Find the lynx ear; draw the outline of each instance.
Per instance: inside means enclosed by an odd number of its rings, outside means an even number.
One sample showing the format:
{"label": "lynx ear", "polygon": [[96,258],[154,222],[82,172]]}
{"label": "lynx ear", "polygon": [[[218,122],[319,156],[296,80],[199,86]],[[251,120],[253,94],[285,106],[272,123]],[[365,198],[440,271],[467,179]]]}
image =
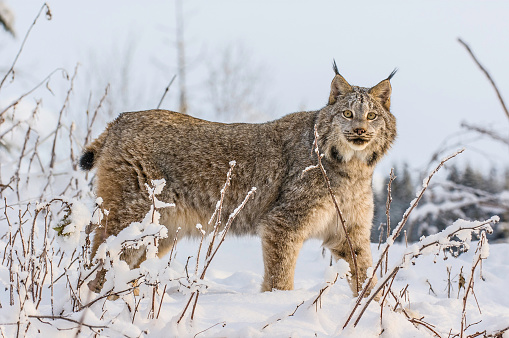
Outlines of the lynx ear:
{"label": "lynx ear", "polygon": [[331,90],[328,104],[330,105],[335,103],[339,95],[344,95],[351,92],[353,90],[349,83],[339,74],[335,60],[333,62],[333,69],[336,75],[332,81],[331,86]]}
{"label": "lynx ear", "polygon": [[392,90],[391,88],[390,79],[394,76],[398,69],[394,69],[392,73],[390,74],[388,78],[382,81],[368,91],[369,94],[373,96],[388,110],[390,110],[390,98]]}

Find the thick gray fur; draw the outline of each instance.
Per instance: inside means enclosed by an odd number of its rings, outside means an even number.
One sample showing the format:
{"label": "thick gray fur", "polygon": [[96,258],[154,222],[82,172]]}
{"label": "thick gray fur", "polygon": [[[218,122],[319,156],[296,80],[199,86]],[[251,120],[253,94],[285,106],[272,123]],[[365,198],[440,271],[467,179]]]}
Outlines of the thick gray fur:
{"label": "thick gray fur", "polygon": [[[320,170],[314,169],[302,173],[304,169],[318,163],[313,147],[315,124],[319,133],[318,146],[323,155],[322,161],[343,214],[357,257],[360,282],[365,279],[367,269],[372,263],[369,239],[373,214],[372,175],[375,165],[388,151],[396,136],[396,122],[389,109],[391,92],[390,77],[371,88],[352,86],[334,68],[336,73],[332,82],[328,105],[319,110],[293,113],[274,121],[258,124],[225,124],[206,121],[171,111],[157,110],[123,113],[92,143],[87,147],[82,158],[83,168],[97,168],[96,194],[104,199],[103,206],[110,211],[107,226],[96,230],[93,246],[92,256],[107,236],[117,234],[131,222],[141,220],[151,206],[145,186],[151,180],[165,178],[166,185],[158,199],[166,202],[175,203],[177,207],[161,209],[161,223],[169,228],[169,238],[159,242],[159,256],[170,251],[177,226],[185,236],[197,236],[196,223],[206,225],[216,206],[230,161],[236,161],[231,183],[225,197],[223,214],[225,218],[237,207],[252,187],[258,188],[254,198],[250,200],[234,222],[230,231],[236,235],[255,234],[261,236],[265,271],[261,291],[276,289],[287,290],[293,288],[295,264],[303,242],[309,238],[320,238],[336,259],[344,259],[350,263],[354,275],[350,252],[342,229],[338,225],[337,215]],[[133,269],[145,259],[143,250],[129,252],[123,258]],[[352,277],[351,284],[355,294],[355,289]]]}

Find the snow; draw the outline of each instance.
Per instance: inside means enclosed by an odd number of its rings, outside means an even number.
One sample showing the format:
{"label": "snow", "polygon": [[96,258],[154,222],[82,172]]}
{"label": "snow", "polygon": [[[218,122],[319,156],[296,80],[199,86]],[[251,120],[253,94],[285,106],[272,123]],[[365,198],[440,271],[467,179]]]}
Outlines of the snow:
{"label": "snow", "polygon": [[[162,238],[177,236],[159,224],[159,209],[174,206],[156,198],[164,188],[165,180],[154,180],[147,187],[152,204],[151,210],[116,236],[108,238],[99,248],[95,259],[101,259],[107,280],[100,293],[91,292],[86,284],[96,277],[98,262],[89,262],[89,225],[99,224],[109,212],[101,208],[102,200],[94,197],[88,186],[91,177],[72,168],[72,156],[79,153],[86,128],[72,121],[73,114],[65,114],[56,141],[55,168],[48,168],[57,114],[43,107],[54,106],[56,101],[47,100],[40,107],[36,96],[22,101],[5,115],[6,122],[0,124],[0,133],[7,133],[1,140],[12,148],[0,147],[2,183],[13,185],[2,193],[6,203],[0,221],[0,329],[1,336],[66,336],[151,337],[186,336],[267,337],[303,337],[326,336],[357,337],[430,337],[434,334],[422,324],[414,325],[406,317],[421,319],[443,337],[459,333],[465,289],[460,287],[460,280],[472,281],[480,310],[470,293],[466,309],[468,327],[466,335],[484,331],[489,334],[509,327],[508,263],[509,244],[489,244],[484,235],[499,218],[495,216],[486,223],[459,220],[440,233],[423,238],[407,247],[391,237],[378,252],[376,244],[371,247],[375,261],[388,247],[388,274],[380,278],[380,271],[367,270],[368,275],[377,274],[379,286],[394,273],[391,288],[395,296],[388,294],[382,307],[375,301],[370,303],[361,318],[359,310],[368,302],[364,299],[352,318],[360,318],[356,326],[353,321],[343,328],[356,303],[348,282],[349,265],[343,260],[330,264],[330,253],[323,250],[317,240],[306,241],[301,251],[295,273],[295,290],[289,291],[259,292],[264,273],[260,239],[227,237],[225,241],[215,240],[221,246],[212,260],[202,252],[198,255],[198,247],[206,248],[213,235],[205,233],[203,246],[197,241],[183,239],[166,257],[158,258],[155,243]],[[148,257],[137,269],[131,269],[119,256],[129,247],[138,249]],[[194,301],[179,323],[180,318],[192,294],[200,292],[194,309]],[[410,82],[402,73],[401,83],[416,83],[414,73]],[[53,229],[64,220],[61,237]],[[2,107],[13,101],[4,95],[0,101]],[[27,143],[24,156],[18,155],[26,137]],[[19,168],[19,177],[13,184],[9,180]],[[431,206],[421,209],[423,213],[436,212]],[[401,128],[403,132],[415,132],[415,128]],[[509,193],[503,192],[501,198],[509,201]],[[447,81],[433,79],[433,83],[451,83]],[[472,71],[469,59],[468,66],[460,69]],[[232,216],[243,210],[238,205]],[[227,183],[219,194],[228,192]],[[111,297],[110,292],[118,292],[118,298]],[[451,202],[446,208],[459,208]],[[244,202],[255,192],[254,186]],[[205,275],[204,265],[211,261]],[[203,232],[203,226],[197,225],[197,231]],[[458,249],[452,256],[448,249]],[[26,52],[24,56],[41,54]],[[479,263],[471,276],[472,267]],[[44,47],[40,52],[52,50]]]}
{"label": "snow", "polygon": [[[49,297],[43,297],[40,306],[31,301],[25,301],[21,311],[18,301],[10,307],[8,291],[1,294],[0,323],[5,336],[14,336],[17,326],[8,324],[20,321],[24,326],[30,321],[27,337],[39,334],[62,336],[76,331],[78,325],[59,319],[44,324],[28,316],[47,316],[53,313],[84,323],[81,336],[93,336],[95,332],[105,336],[152,337],[193,336],[205,330],[202,336],[252,337],[315,336],[378,337],[383,330],[383,336],[398,337],[430,337],[433,333],[421,325],[415,326],[408,320],[403,312],[430,324],[441,335],[458,332],[460,327],[463,289],[457,291],[460,270],[467,282],[472,265],[480,256],[483,260],[481,280],[478,268],[473,277],[475,282],[474,289],[482,314],[471,296],[467,305],[468,324],[481,321],[465,331],[470,334],[484,330],[491,332],[505,328],[509,322],[509,295],[506,291],[509,272],[505,259],[509,253],[509,244],[492,244],[488,247],[486,238],[482,236],[480,250],[470,250],[456,258],[436,259],[434,250],[416,259],[408,260],[409,255],[420,256],[423,252],[422,247],[437,240],[437,247],[447,246],[446,236],[466,228],[480,226],[481,222],[458,221],[440,234],[426,237],[420,242],[406,248],[404,244],[394,243],[389,250],[389,266],[402,266],[392,285],[392,289],[402,304],[404,310],[392,311],[386,304],[380,321],[380,305],[375,302],[371,303],[356,327],[352,322],[343,330],[344,324],[356,301],[346,279],[349,269],[348,264],[342,260],[329,267],[330,253],[323,253],[319,240],[312,240],[305,242],[298,261],[295,276],[295,291],[258,292],[263,274],[262,252],[259,238],[245,238],[227,237],[214,259],[204,280],[200,280],[184,267],[190,256],[189,266],[193,267],[199,243],[195,240],[183,240],[178,243],[173,254],[171,269],[168,265],[169,257],[155,258],[155,252],[137,269],[130,270],[125,262],[115,259],[122,249],[122,243],[129,238],[137,238],[145,245],[149,245],[162,227],[150,222],[151,217],[145,217],[142,223],[136,222],[101,246],[99,256],[111,260],[106,266],[111,265],[102,294],[94,294],[84,287],[79,290],[82,300],[89,302],[105,294],[105,290],[124,291],[136,279],[142,277],[138,295],[123,292],[117,300],[102,299],[85,310],[72,312],[69,285],[63,278],[54,283],[55,301],[52,305]],[[189,310],[181,323],[177,322],[192,292],[200,291],[193,321]],[[9,288],[9,271],[3,264],[0,269],[0,283]],[[452,270],[452,298],[447,298],[447,267]],[[66,273],[73,286],[78,276],[71,266]],[[83,223],[92,216],[83,212],[74,216],[83,218],[77,223]],[[373,256],[378,258],[385,246],[379,253],[373,243]],[[18,274],[19,278],[30,279],[26,271]],[[55,275],[67,271],[56,267]],[[79,210],[84,207],[74,201],[73,205]],[[463,240],[470,241],[470,236],[461,236]],[[395,305],[394,299],[389,299],[388,304]],[[160,283],[158,288],[153,288],[154,283]],[[472,242],[474,248],[481,242]],[[399,294],[406,287],[406,294]],[[6,246],[3,238],[0,246]],[[99,329],[94,326],[107,326]]]}

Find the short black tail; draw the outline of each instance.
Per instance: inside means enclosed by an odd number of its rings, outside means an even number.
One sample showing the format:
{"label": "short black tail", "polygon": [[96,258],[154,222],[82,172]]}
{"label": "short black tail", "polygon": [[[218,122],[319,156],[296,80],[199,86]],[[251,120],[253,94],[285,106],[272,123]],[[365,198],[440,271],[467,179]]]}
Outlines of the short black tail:
{"label": "short black tail", "polygon": [[80,158],[79,164],[82,170],[88,171],[92,169],[94,165],[94,152],[89,150],[87,151],[85,151]]}

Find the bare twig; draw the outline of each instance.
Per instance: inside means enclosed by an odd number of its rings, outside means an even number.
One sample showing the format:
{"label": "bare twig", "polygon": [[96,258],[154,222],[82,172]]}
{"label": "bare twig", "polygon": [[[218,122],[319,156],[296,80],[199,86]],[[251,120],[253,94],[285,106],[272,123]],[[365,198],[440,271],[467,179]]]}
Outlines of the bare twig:
{"label": "bare twig", "polygon": [[[62,316],[39,315],[28,315],[29,318],[35,318],[40,320],[44,319],[59,320],[63,320],[71,322],[79,325],[80,323],[80,322],[74,319]],[[108,326],[100,325],[94,325],[83,323],[81,323],[82,326],[85,326],[91,329],[97,329],[101,328],[104,329],[108,328]]]}
{"label": "bare twig", "polygon": [[504,101],[494,81],[488,72],[480,63],[472,51],[468,44],[464,42],[461,38],[458,38],[458,42],[462,44],[467,50],[473,59],[480,69],[481,69],[488,79],[496,92],[498,98],[507,117],[509,120],[509,111],[506,106]]}
{"label": "bare twig", "polygon": [[[227,179],[225,185],[221,191],[221,197],[214,213],[209,222],[210,225],[215,217],[217,217],[214,232],[205,259],[205,263],[199,279],[204,280],[206,272],[221,245],[224,241],[230,227],[234,220],[247,203],[250,198],[255,192],[256,188],[254,187],[249,191],[239,206],[230,214],[226,224],[222,232],[221,237],[215,249],[213,245],[215,239],[219,232],[218,228],[220,223],[222,205],[225,192],[230,183],[231,174],[235,164],[233,160],[230,164],[230,168],[227,174]],[[191,316],[191,319],[193,319],[197,301],[199,290],[192,292],[177,322],[178,325],[183,318],[192,300],[196,296]]]}
{"label": "bare twig", "polygon": [[[110,85],[108,84],[105,89],[105,91],[92,115],[92,117],[89,124],[88,122],[87,125],[87,133],[85,138],[84,145],[88,144],[90,140],[92,129],[92,127],[98,114],[99,109],[101,108],[107,96],[109,91]],[[87,112],[87,121],[89,116],[88,113],[88,109]]]}
{"label": "bare twig", "polygon": [[328,177],[321,161],[322,156],[319,151],[318,144],[318,139],[317,124],[314,127],[314,151],[317,155],[318,163],[317,165],[321,172],[325,181],[329,193],[331,197],[339,219],[343,229],[349,247],[352,260],[354,267],[355,274],[356,280],[356,288],[357,294],[360,290],[360,285],[359,281],[357,261],[355,252],[349,235],[347,229],[346,224],[341,211],[339,207],[334,193],[332,189],[330,181]]}
{"label": "bare twig", "polygon": [[433,325],[429,324],[430,323],[425,322],[421,319],[413,318],[411,318],[408,320],[414,324],[422,325],[423,326],[432,332],[436,337],[441,338],[440,334],[437,333],[434,329]]}
{"label": "bare twig", "polygon": [[160,314],[161,309],[163,302],[164,297],[166,293],[167,284],[165,284],[161,298],[158,310],[156,317],[156,319],[158,319]]}
{"label": "bare twig", "polygon": [[23,94],[16,99],[14,100],[6,107],[0,112],[0,117],[6,113],[10,108],[14,107],[24,98],[29,95],[44,84],[44,83],[48,83],[51,78],[56,72],[60,71],[65,78],[69,78],[66,70],[62,68],[58,68],[54,70],[39,83],[27,92]]}
{"label": "bare twig", "polygon": [[465,122],[461,122],[461,127],[474,131],[480,134],[486,135],[497,141],[501,142],[509,146],[509,139],[508,137],[497,134],[494,130],[490,130],[478,126],[474,126]]}
{"label": "bare twig", "polygon": [[55,149],[58,135],[58,131],[61,125],[61,121],[63,113],[67,107],[67,105],[69,101],[70,95],[72,92],[74,88],[73,87],[75,78],[77,74],[78,66],[78,64],[77,64],[73,75],[71,79],[71,83],[62,107],[60,111],[56,129],[55,132],[52,148],[51,154],[51,158],[49,166],[52,169],[54,166],[56,155]]}
{"label": "bare twig", "polygon": [[[416,251],[408,251],[403,255],[402,262],[394,267],[390,272],[383,277],[377,285],[379,285],[379,287],[373,290],[371,296],[367,299],[354,324],[356,326],[368,306],[375,297],[376,295],[393,276],[408,262],[422,255],[425,249],[432,247],[440,247],[440,244],[445,245],[440,241],[442,240],[439,236],[435,236],[434,239],[421,244]],[[480,223],[475,223],[470,227],[459,227],[454,230],[447,233],[447,238],[451,238],[462,231],[467,230],[484,230],[490,224],[497,222],[497,218],[492,218],[488,220]],[[347,323],[351,319],[353,311],[347,321]],[[450,245],[457,245],[457,243],[453,243]]]}
{"label": "bare twig", "polygon": [[335,279],[331,282],[327,282],[327,284],[325,287],[321,288],[318,295],[314,300],[310,306],[315,305],[315,309],[317,312],[318,308],[318,301],[321,309],[321,298],[324,292],[330,287],[336,283],[339,276],[339,273],[336,273]]}
{"label": "bare twig", "polygon": [[466,322],[466,311],[467,299],[470,292],[474,293],[473,292],[474,282],[474,274],[475,270],[482,260],[487,257],[484,257],[482,252],[483,250],[483,246],[486,245],[486,232],[481,232],[479,241],[478,246],[476,251],[477,255],[474,260],[474,262],[471,269],[471,273],[465,290],[465,294],[463,298],[463,304],[461,320],[460,338],[464,338],[465,330],[467,329]]}
{"label": "bare twig", "polygon": [[[442,160],[436,168],[431,173],[423,183],[423,187],[415,200],[411,203],[410,207],[406,210],[401,220],[397,226],[393,231],[391,237],[387,239],[387,243],[372,273],[372,275],[369,279],[364,288],[358,297],[355,305],[343,327],[344,328],[346,327],[353,316],[357,308],[360,304],[364,296],[367,292],[372,281],[375,275],[390,247],[401,232],[407,221],[411,213],[415,208],[419,202],[427,188],[432,178],[446,162],[453,158],[464,151],[464,149],[462,149]],[[363,312],[367,306],[374,298],[377,292],[382,289],[383,286],[389,279],[384,277],[384,281],[380,288],[376,292],[372,291],[372,295],[367,301],[365,306]],[[357,323],[362,315],[361,313],[356,322]],[[394,273],[394,271],[390,273]]]}
{"label": "bare twig", "polygon": [[176,73],[172,78],[169,83],[165,89],[164,93],[163,94],[157,107],[157,109],[160,109],[162,103],[165,97],[168,92],[170,87],[174,81],[176,77]]}
{"label": "bare twig", "polygon": [[213,325],[204,330],[201,331],[195,334],[194,337],[198,336],[200,334],[205,332],[214,327],[218,325],[222,325],[222,327],[225,327],[226,326],[226,322],[224,321],[222,322],[220,322]]}
{"label": "bare twig", "polygon": [[[395,179],[396,177],[394,174],[394,168],[391,168],[387,190],[386,212],[387,222],[387,237],[385,238],[389,238],[390,236],[391,225],[390,220],[391,222],[390,215],[390,210],[392,199],[392,183]],[[386,258],[385,265],[385,273],[387,273],[388,265],[388,250],[384,257]]]}
{"label": "bare twig", "polygon": [[211,241],[209,245],[205,259],[208,259],[210,256],[214,245],[214,241],[219,231],[220,226],[221,222],[221,216],[223,205],[224,197],[227,189],[230,185],[232,172],[234,167],[235,167],[236,163],[235,161],[230,161],[230,168],[227,173],[227,177],[224,185],[220,193],[220,199],[217,204],[216,208],[208,223],[210,226],[214,222],[214,218],[216,219],[214,227],[214,233]]}
{"label": "bare twig", "polygon": [[4,83],[11,73],[14,78],[14,68],[22,52],[26,42],[30,34],[30,33],[37,22],[37,21],[45,8],[46,10],[46,16],[49,21],[51,18],[51,12],[49,7],[47,3],[44,3],[41,7],[33,22],[26,33],[19,50],[10,68],[3,78],[0,82],[0,89],[1,89]]}
{"label": "bare twig", "polygon": [[[304,303],[304,301],[303,301],[299,304],[298,304],[292,313],[288,314],[288,317],[290,317],[294,316],[299,307],[303,305]],[[267,323],[262,329],[263,330],[272,324],[273,324],[282,320],[284,318],[278,318],[275,322],[271,323]]]}

